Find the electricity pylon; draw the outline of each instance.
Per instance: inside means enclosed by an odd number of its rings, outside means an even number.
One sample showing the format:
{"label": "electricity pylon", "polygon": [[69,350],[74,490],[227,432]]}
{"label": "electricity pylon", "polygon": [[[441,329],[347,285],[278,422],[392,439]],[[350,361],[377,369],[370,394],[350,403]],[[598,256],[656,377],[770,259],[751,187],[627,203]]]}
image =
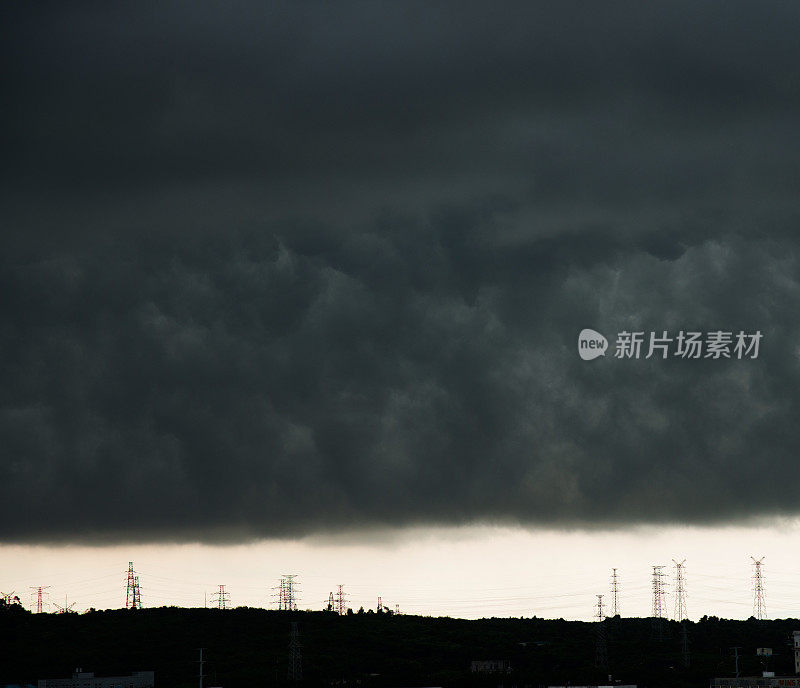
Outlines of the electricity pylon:
{"label": "electricity pylon", "polygon": [[762,620],[766,618],[766,611],[765,594],[763,582],[762,566],[765,556],[758,560],[751,556],[755,569],[753,577],[754,585],[754,615],[758,620]]}

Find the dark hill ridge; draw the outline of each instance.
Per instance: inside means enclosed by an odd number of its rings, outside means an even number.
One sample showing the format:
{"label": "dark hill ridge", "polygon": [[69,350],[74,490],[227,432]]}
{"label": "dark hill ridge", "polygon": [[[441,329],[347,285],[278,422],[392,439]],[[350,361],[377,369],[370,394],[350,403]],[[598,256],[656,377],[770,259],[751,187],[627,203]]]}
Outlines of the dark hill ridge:
{"label": "dark hill ridge", "polygon": [[[155,670],[157,688],[192,688],[198,685],[198,648],[204,647],[206,686],[237,688],[286,684],[291,621],[299,622],[305,685],[440,686],[498,686],[500,679],[470,673],[471,660],[510,659],[513,670],[504,685],[590,684],[607,682],[607,672],[597,668],[597,624],[534,618],[495,618],[476,620],[369,613],[341,616],[324,612],[291,612],[246,608],[228,610],[171,608],[93,611],[82,614],[32,614],[18,607],[0,609],[0,683],[32,683],[41,678],[68,677],[76,666],[100,676],[126,674],[136,670]],[[687,622],[692,665],[683,668],[681,625],[665,621],[660,642],[654,637],[652,619],[608,619],[605,624],[610,672],[622,682],[654,687],[707,686],[710,677],[732,675],[734,668],[732,647],[739,647],[741,675],[754,675],[764,668],[755,653],[757,647],[771,647],[775,654],[768,668],[780,675],[793,675],[792,631],[800,629],[800,620],[737,621],[706,617],[696,623]]]}

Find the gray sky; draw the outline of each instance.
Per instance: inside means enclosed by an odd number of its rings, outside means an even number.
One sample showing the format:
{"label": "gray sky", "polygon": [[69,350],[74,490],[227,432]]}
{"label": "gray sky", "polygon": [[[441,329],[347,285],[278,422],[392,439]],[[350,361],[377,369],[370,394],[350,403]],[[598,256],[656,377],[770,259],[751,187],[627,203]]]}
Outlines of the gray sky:
{"label": "gray sky", "polygon": [[[4,6],[0,12],[2,64],[0,247],[0,542],[238,541],[364,529],[485,523],[564,528],[658,524],[715,524],[797,514],[800,267],[795,229],[799,218],[800,8],[794,3],[545,4],[359,3],[164,3],[154,7],[84,3]],[[758,359],[580,360],[576,334],[588,326],[612,339],[622,330],[762,332]]]}

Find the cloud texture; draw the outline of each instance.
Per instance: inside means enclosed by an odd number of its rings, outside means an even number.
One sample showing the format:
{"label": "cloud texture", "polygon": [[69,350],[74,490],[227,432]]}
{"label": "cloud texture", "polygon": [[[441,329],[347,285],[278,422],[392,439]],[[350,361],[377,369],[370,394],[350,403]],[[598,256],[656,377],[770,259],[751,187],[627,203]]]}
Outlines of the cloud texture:
{"label": "cloud texture", "polygon": [[[337,528],[493,522],[579,526],[672,522],[707,523],[799,512],[800,299],[799,224],[800,9],[794,4],[692,3],[666,6],[561,4],[556,8],[417,3],[259,4],[59,5],[2,9],[3,90],[0,237],[0,540],[16,541],[293,536]],[[575,339],[583,327],[595,328],[613,340],[618,331],[741,330],[764,333],[756,360],[580,360]]]}

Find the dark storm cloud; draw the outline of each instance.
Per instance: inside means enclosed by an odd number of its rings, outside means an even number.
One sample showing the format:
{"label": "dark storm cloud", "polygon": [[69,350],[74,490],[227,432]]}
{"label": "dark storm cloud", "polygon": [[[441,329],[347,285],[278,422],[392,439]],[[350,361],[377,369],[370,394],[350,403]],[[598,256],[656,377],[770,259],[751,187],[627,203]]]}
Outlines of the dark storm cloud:
{"label": "dark storm cloud", "polygon": [[[800,270],[797,239],[800,84],[796,5],[687,4],[535,7],[431,4],[160,4],[157,9],[91,3],[3,9],[2,240],[0,263],[0,539],[9,540],[148,539],[283,536],[341,527],[493,521],[572,526],[678,521],[710,522],[800,512],[797,484]],[[764,337],[758,360],[579,360],[575,337],[586,326],[612,338],[621,330],[762,330]]]}

